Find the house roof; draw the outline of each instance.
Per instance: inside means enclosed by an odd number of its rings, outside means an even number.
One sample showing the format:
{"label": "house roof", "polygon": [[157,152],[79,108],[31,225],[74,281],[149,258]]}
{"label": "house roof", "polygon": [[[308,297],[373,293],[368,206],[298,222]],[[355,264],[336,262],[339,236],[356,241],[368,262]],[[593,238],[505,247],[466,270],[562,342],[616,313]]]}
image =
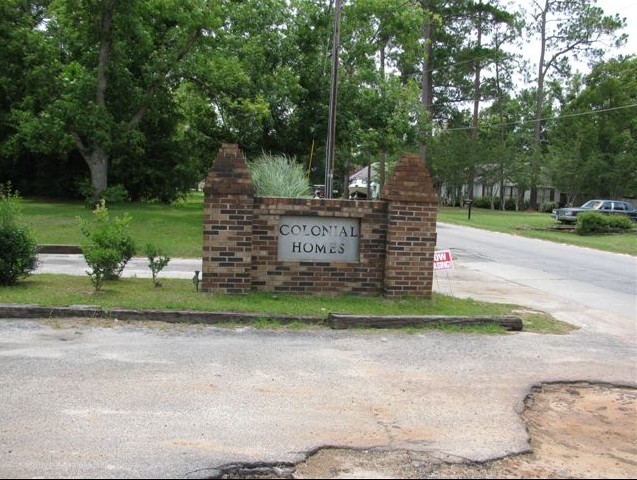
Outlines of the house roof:
{"label": "house roof", "polygon": [[[368,174],[369,166],[365,166],[358,170],[354,173],[349,176],[349,181],[351,182],[355,180],[362,180],[366,182],[370,175]],[[371,178],[374,179],[377,174],[378,168],[378,164],[374,162],[371,166]]]}

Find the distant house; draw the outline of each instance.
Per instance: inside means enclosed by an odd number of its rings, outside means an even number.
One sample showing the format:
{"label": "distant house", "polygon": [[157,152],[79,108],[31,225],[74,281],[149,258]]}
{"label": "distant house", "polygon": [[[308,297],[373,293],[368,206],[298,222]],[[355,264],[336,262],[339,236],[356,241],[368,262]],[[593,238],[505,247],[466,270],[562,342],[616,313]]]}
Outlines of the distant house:
{"label": "distant house", "polygon": [[379,198],[380,186],[377,180],[378,178],[378,163],[374,163],[370,166],[366,166],[356,171],[349,176],[348,191],[348,199],[375,199]]}
{"label": "distant house", "polygon": [[[478,176],[475,181],[472,188],[467,184],[454,187],[444,184],[438,186],[438,194],[440,203],[444,205],[462,205],[464,199],[473,198],[503,198],[505,202],[510,201],[514,202],[517,208],[523,208],[523,204],[529,202],[530,198],[530,189],[522,190],[515,184],[506,180],[504,184],[488,182]],[[537,202],[539,207],[548,202],[556,202],[562,205],[567,203],[566,195],[557,190],[555,187],[540,185],[537,189]]]}
{"label": "distant house", "polygon": [[[503,189],[503,196],[505,203],[513,202],[517,209],[523,209],[530,199],[530,190],[521,191],[517,185],[507,180],[501,186],[499,182],[488,181],[488,177],[477,176],[472,188],[467,183],[455,186],[444,184],[437,185],[437,189],[440,205],[462,205],[464,200],[470,198],[474,199],[482,197],[487,198],[500,198],[501,189]],[[353,199],[375,199],[379,198],[380,186],[378,182],[379,164],[374,162],[370,166],[366,166],[354,171],[349,177],[348,190],[348,198]],[[567,199],[565,194],[550,186],[540,185],[537,190],[537,201],[539,207],[548,202],[556,202],[562,205],[567,205]]]}

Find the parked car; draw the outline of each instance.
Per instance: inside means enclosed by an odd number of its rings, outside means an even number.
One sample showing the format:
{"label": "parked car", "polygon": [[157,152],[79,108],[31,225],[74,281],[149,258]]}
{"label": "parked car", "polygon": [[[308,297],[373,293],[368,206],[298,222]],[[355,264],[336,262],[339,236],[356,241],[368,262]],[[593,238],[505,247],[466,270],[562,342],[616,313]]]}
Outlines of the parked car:
{"label": "parked car", "polygon": [[588,201],[579,207],[563,208],[553,209],[551,216],[561,223],[574,223],[578,214],[584,212],[596,212],[604,214],[616,214],[625,215],[637,222],[637,210],[629,202],[617,200],[603,200],[597,199]]}

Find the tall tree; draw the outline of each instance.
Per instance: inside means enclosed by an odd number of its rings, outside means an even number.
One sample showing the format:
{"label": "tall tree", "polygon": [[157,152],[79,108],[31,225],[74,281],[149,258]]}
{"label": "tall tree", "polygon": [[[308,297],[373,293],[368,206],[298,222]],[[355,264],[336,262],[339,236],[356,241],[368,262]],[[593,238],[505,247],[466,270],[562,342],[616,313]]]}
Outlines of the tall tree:
{"label": "tall tree", "polygon": [[[475,37],[468,46],[467,51],[469,59],[468,63],[473,71],[472,99],[473,105],[471,125],[471,139],[475,146],[473,150],[474,154],[478,152],[478,126],[481,100],[486,99],[493,99],[501,95],[502,79],[502,68],[508,55],[502,50],[502,33],[497,29],[501,26],[509,26],[509,33],[504,35],[512,41],[515,30],[515,17],[495,4],[485,3],[481,0],[468,3],[468,18],[471,30],[475,32]],[[482,77],[484,70],[495,63],[495,71],[496,77],[490,82],[485,82]],[[469,196],[473,198],[473,187],[475,179],[475,170],[478,166],[479,161],[476,161],[469,179]]]}
{"label": "tall tree", "polygon": [[549,164],[552,181],[557,188],[568,194],[570,202],[580,202],[595,197],[637,197],[637,76],[637,55],[622,57],[597,64],[589,75],[584,78],[584,83],[575,83],[573,93],[569,96],[556,126],[550,133]]}
{"label": "tall tree", "polygon": [[616,36],[617,30],[625,27],[625,21],[617,15],[605,16],[602,9],[593,5],[595,0],[533,0],[531,8],[531,27],[539,38],[539,57],[537,67],[537,73],[534,139],[534,150],[531,168],[530,203],[532,209],[537,210],[538,206],[537,190],[539,178],[542,153],[542,115],[545,99],[545,85],[551,74],[567,78],[570,74],[569,58],[576,60],[587,58],[592,59],[599,58],[604,52],[598,47],[602,41],[608,40],[606,44],[621,45],[625,40],[625,35]]}
{"label": "tall tree", "polygon": [[[145,150],[145,131],[165,115],[166,109],[173,109],[172,92],[178,84],[190,53],[198,42],[218,24],[217,11],[207,0],[155,0],[147,2],[118,2],[114,0],[52,0],[47,11],[46,33],[57,45],[59,53],[48,72],[52,92],[47,104],[24,118],[20,127],[27,131],[49,130],[59,141],[47,146],[67,154],[73,149],[79,152],[89,168],[94,197],[100,196],[108,186],[109,164],[117,153]],[[129,153],[124,153],[120,160],[124,162]],[[149,117],[149,111],[153,114],[150,122],[144,123]],[[36,144],[39,139],[31,137],[31,141]]]}
{"label": "tall tree", "polygon": [[200,52],[196,76],[191,79],[215,108],[219,130],[225,142],[236,142],[250,155],[269,151],[289,153],[295,147],[295,133],[289,130],[295,114],[295,107],[300,101],[302,93],[298,71],[302,68],[299,64],[298,32],[294,17],[294,8],[285,0],[247,0],[240,2],[224,2],[222,6],[224,23],[215,33],[216,39],[214,49],[207,49]]}
{"label": "tall tree", "polygon": [[47,0],[7,0],[0,3],[0,82],[0,183],[10,180],[23,192],[29,190],[26,182],[21,180],[31,166],[26,158],[30,153],[24,146],[18,134],[18,126],[26,112],[39,107],[47,96],[48,74],[48,66],[55,53],[42,30]]}
{"label": "tall tree", "polygon": [[[493,110],[496,120],[497,141],[493,142],[497,167],[497,178],[499,185],[500,203],[502,211],[506,208],[505,191],[505,185],[510,179],[514,155],[511,149],[513,145],[513,121],[506,115],[507,107],[511,103],[509,93],[512,89],[512,77],[511,62],[507,62],[508,55],[504,55],[495,62],[494,69],[494,88],[495,92]],[[513,24],[497,25],[493,32],[493,45],[496,51],[502,51],[503,46],[515,42],[520,35],[521,24],[518,19]],[[512,63],[516,63],[519,56],[513,56]]]}
{"label": "tall tree", "polygon": [[422,22],[422,10],[401,0],[365,0],[351,4],[345,10],[343,32],[343,88],[341,116],[346,123],[344,127],[353,148],[353,155],[359,158],[357,163],[368,164],[374,159],[380,162],[378,183],[383,186],[388,155],[392,155],[398,145],[405,149],[407,141],[415,146],[415,126],[419,124],[421,115],[414,95],[416,91],[413,79],[403,78],[398,74],[401,57],[407,56],[416,57],[420,49],[418,29]]}

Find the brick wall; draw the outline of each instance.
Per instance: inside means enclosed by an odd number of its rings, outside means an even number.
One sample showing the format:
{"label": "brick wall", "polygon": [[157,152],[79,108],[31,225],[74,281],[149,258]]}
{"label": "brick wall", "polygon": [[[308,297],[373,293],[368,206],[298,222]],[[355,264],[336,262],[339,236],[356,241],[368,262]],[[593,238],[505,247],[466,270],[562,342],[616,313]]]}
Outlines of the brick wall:
{"label": "brick wall", "polygon": [[[376,201],[364,201],[274,198],[255,198],[253,230],[252,285],[254,290],[267,291],[334,294],[348,292],[363,294],[382,294],[386,232],[386,203]],[[349,218],[359,218],[360,222],[359,262],[282,261],[278,260],[278,230],[280,216],[309,216]]]}
{"label": "brick wall", "polygon": [[380,197],[388,203],[387,219],[388,231],[387,236],[385,274],[385,296],[399,296],[406,295],[431,297],[433,270],[433,255],[436,243],[436,229],[437,199],[431,179],[422,161],[415,155],[404,155],[397,164],[389,180],[384,187]]}
{"label": "brick wall", "polygon": [[204,188],[204,225],[202,281],[202,291],[233,293],[246,293],[251,290],[252,230],[254,189],[245,158],[236,145],[223,145],[216,158],[210,173],[206,180]]}
{"label": "brick wall", "polygon": [[[220,293],[245,293],[256,291],[337,294],[346,292],[365,295],[408,296],[430,297],[432,289],[433,259],[436,237],[435,229],[437,200],[427,171],[416,156],[404,156],[397,164],[378,201],[357,200],[255,197],[245,158],[236,145],[224,145],[217,156],[204,187],[203,265],[201,291]],[[332,217],[358,219],[360,223],[359,258],[357,262],[335,261],[284,261],[278,259],[278,229],[281,216]]]}

